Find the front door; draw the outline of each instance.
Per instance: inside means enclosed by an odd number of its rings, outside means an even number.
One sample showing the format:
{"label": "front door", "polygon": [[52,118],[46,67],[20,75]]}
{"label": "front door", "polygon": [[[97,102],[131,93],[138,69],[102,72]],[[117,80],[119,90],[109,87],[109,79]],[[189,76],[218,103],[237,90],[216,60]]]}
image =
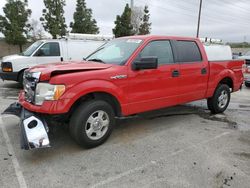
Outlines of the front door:
{"label": "front door", "polygon": [[152,110],[171,105],[178,104],[178,90],[179,76],[178,78],[179,65],[174,62],[173,54],[171,44],[169,40],[159,40],[155,41],[152,41],[147,44],[139,54],[136,59],[140,59],[142,57],[158,57],[158,69],[138,70],[133,70],[130,66],[129,71],[129,93],[128,91],[130,113],[138,113],[144,111]]}
{"label": "front door", "polygon": [[61,57],[61,53],[60,46],[58,42],[48,42],[44,44],[43,44],[37,51],[34,56],[36,57],[36,63],[39,64],[45,64],[49,63],[60,62],[62,60]]}

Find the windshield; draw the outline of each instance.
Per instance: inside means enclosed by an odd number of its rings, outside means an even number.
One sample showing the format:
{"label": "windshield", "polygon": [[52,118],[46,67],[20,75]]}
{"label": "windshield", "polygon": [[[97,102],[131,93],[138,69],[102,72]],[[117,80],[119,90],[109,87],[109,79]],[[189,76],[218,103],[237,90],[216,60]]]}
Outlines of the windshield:
{"label": "windshield", "polygon": [[137,48],[141,43],[143,41],[139,39],[115,39],[107,43],[100,48],[96,51],[86,58],[86,60],[91,61],[95,61],[104,63],[121,65],[125,63],[131,55]]}
{"label": "windshield", "polygon": [[32,53],[44,42],[40,41],[38,41],[34,43],[25,50],[21,55],[28,56],[32,55]]}

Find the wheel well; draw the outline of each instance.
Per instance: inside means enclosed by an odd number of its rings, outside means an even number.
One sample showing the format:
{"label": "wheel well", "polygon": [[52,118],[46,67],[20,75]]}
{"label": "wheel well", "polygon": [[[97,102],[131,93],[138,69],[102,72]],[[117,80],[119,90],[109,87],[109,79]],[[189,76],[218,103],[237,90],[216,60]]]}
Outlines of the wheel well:
{"label": "wheel well", "polygon": [[23,69],[19,71],[18,74],[18,79],[19,77],[19,76],[27,69]]}
{"label": "wheel well", "polygon": [[119,101],[112,95],[108,93],[102,92],[93,92],[95,93],[90,93],[81,97],[76,101],[75,102],[72,106],[69,112],[69,115],[71,115],[75,109],[79,106],[84,102],[89,100],[98,99],[96,100],[101,100],[105,101],[111,105],[114,110],[114,112],[116,116],[120,116],[122,115],[121,111],[121,107]]}
{"label": "wheel well", "polygon": [[218,83],[221,84],[225,84],[229,86],[229,89],[230,87],[233,91],[233,80],[229,77],[227,77],[223,79]]}
{"label": "wheel well", "polygon": [[19,71],[18,74],[19,75],[27,69],[23,69]]}

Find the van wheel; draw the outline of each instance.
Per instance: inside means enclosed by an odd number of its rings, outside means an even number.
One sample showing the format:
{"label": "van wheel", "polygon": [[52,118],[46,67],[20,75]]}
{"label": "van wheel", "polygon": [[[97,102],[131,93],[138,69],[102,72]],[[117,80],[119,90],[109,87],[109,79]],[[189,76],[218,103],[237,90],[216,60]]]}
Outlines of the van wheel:
{"label": "van wheel", "polygon": [[86,148],[92,148],[102,144],[107,140],[111,133],[113,129],[115,122],[115,118],[114,112],[111,106],[107,102],[98,100],[92,100],[81,104],[74,112],[71,118],[69,127],[71,135],[75,140],[78,144]]}
{"label": "van wheel", "polygon": [[249,82],[245,82],[245,86],[248,87],[250,87],[250,83]]}
{"label": "van wheel", "polygon": [[211,113],[215,114],[224,112],[227,108],[230,101],[230,99],[231,95],[229,86],[224,84],[222,84],[218,86],[214,93],[213,97],[207,99],[207,104],[208,108],[211,112]]}
{"label": "van wheel", "polygon": [[18,80],[17,80],[20,85],[23,86],[23,79],[24,71],[20,71],[22,72],[19,72],[18,76]]}

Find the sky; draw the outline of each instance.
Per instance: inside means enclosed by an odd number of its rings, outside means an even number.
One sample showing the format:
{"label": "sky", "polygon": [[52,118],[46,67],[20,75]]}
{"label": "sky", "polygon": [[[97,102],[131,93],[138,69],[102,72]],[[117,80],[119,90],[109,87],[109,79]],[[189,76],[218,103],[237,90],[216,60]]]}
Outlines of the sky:
{"label": "sky", "polygon": [[[250,0],[203,0],[201,16],[200,37],[205,37],[222,39],[225,42],[250,42]],[[134,0],[134,5],[140,7],[149,6],[150,15],[150,20],[152,23],[152,27],[151,34],[160,35],[189,36],[194,37],[196,36],[197,28],[199,4],[200,0]],[[112,34],[112,28],[114,28],[114,22],[117,15],[122,13],[127,2],[130,3],[130,0],[86,0],[87,7],[92,9],[94,18],[95,18],[100,29],[100,34]],[[37,20],[41,17],[43,8],[44,8],[43,0],[28,0],[30,9],[32,10],[31,18]],[[66,0],[65,15],[66,21],[68,25],[73,19],[73,14],[75,10],[76,0]],[[7,0],[0,0],[0,14],[3,15],[3,8]]]}

